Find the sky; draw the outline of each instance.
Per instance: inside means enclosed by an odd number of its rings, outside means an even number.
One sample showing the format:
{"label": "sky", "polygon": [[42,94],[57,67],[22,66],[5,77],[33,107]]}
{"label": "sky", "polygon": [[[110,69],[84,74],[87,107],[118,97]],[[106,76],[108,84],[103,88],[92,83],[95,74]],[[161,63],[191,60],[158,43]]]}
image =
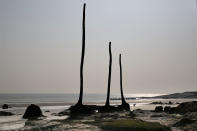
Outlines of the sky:
{"label": "sky", "polygon": [[118,58],[119,54],[122,53],[123,81],[124,94],[137,93],[169,93],[189,91],[197,91],[197,7],[196,0],[57,0],[0,0],[0,93],[79,93],[80,83],[79,71],[80,66],[82,31],[82,17],[83,3],[86,2],[86,49],[84,67],[84,93],[106,93],[107,89],[108,69],[109,61],[108,42],[112,41],[112,70],[111,93],[116,94],[120,93],[119,69]]}

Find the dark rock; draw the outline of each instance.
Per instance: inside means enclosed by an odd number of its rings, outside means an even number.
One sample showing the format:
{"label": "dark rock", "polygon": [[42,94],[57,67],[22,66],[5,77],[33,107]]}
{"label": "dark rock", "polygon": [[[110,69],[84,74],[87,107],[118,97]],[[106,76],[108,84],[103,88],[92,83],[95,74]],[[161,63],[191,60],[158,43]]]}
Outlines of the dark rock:
{"label": "dark rock", "polygon": [[178,105],[176,109],[177,113],[182,114],[184,114],[188,112],[196,112],[197,110],[197,101],[193,101],[191,102],[186,102],[182,103],[179,105]]}
{"label": "dark rock", "polygon": [[168,104],[171,105],[173,104],[170,100]]}
{"label": "dark rock", "polygon": [[155,108],[155,112],[163,112],[163,107],[161,106],[156,106]]}
{"label": "dark rock", "polygon": [[170,106],[165,106],[164,108],[164,112],[169,113],[169,112],[171,108]]}
{"label": "dark rock", "polygon": [[182,119],[173,125],[176,127],[181,127],[185,126],[189,124],[193,124],[192,123],[196,121],[194,120],[193,120],[186,118],[184,118]]}
{"label": "dark rock", "polygon": [[5,103],[2,107],[2,109],[8,109],[10,107],[6,104]]}
{"label": "dark rock", "polygon": [[24,116],[23,114],[23,118],[30,119],[35,119],[39,117],[42,117],[43,115],[41,110],[39,106],[32,104],[29,106],[28,106],[26,110]]}
{"label": "dark rock", "polygon": [[47,112],[51,112],[48,110],[44,111]]}
{"label": "dark rock", "polygon": [[175,107],[171,107],[169,111],[170,115],[171,114],[177,113],[177,108]]}
{"label": "dark rock", "polygon": [[149,104],[163,104],[160,100],[160,102],[155,101],[157,102],[153,102]]}
{"label": "dark rock", "polygon": [[10,112],[0,111],[0,116],[10,116],[14,115],[14,114]]}

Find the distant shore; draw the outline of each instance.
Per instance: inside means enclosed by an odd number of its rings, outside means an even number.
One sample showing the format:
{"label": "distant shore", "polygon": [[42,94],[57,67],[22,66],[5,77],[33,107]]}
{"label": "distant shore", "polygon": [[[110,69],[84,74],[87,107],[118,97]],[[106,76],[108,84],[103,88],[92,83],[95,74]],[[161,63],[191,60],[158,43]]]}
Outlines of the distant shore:
{"label": "distant shore", "polygon": [[[125,97],[126,100],[130,100],[141,99],[184,99],[182,98],[187,99],[197,98],[197,91],[192,91],[194,92],[190,92],[176,93],[164,95],[155,96],[151,97],[152,96],[148,97]],[[115,97],[111,98],[111,100],[121,100],[121,98],[119,97]]]}

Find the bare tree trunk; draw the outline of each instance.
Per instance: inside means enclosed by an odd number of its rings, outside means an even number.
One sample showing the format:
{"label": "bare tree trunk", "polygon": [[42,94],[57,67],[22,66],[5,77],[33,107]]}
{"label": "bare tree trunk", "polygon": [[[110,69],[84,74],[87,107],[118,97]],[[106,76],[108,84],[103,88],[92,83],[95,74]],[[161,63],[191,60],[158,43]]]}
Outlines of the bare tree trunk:
{"label": "bare tree trunk", "polygon": [[122,104],[125,104],[126,103],[123,93],[122,80],[122,71],[121,58],[121,54],[119,54],[119,59],[120,73],[120,86],[121,94]]}
{"label": "bare tree trunk", "polygon": [[108,80],[108,84],[107,97],[105,106],[109,106],[110,90],[111,78],[111,72],[112,68],[111,70],[112,63],[112,59],[111,46],[111,42],[109,42],[109,57],[110,55],[109,62],[109,71]]}
{"label": "bare tree trunk", "polygon": [[82,33],[82,48],[81,57],[80,72],[80,92],[79,99],[77,103],[77,105],[82,105],[83,91],[83,66],[84,62],[85,48],[85,11],[86,5],[84,2],[83,11],[83,15],[82,28],[83,32]]}

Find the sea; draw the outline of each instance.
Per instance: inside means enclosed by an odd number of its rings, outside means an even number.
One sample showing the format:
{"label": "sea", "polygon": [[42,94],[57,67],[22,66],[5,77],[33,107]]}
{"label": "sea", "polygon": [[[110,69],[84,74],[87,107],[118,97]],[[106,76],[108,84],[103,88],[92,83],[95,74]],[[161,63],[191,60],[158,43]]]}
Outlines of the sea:
{"label": "sea", "polygon": [[[25,106],[30,104],[49,105],[70,105],[76,103],[78,99],[79,94],[0,94],[0,105],[7,104],[11,106],[18,107],[20,107]],[[106,94],[84,94],[83,97],[83,102],[86,103],[101,103],[105,102],[106,98]],[[162,94],[125,94],[125,97],[128,98],[133,98],[133,99],[141,97],[151,97],[160,95],[164,95]],[[109,97],[112,98],[120,98],[120,95],[114,94],[113,94]]]}

